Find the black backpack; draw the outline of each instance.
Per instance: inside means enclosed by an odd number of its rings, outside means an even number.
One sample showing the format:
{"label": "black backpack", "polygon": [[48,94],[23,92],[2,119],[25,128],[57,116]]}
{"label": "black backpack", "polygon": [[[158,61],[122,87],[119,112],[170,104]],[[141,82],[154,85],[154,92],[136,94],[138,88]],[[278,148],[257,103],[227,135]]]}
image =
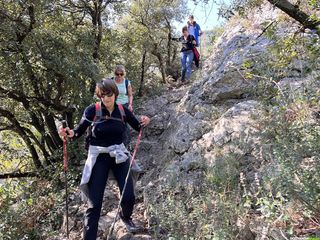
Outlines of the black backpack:
{"label": "black backpack", "polygon": [[[94,133],[94,129],[99,122],[103,119],[101,106],[101,102],[97,102],[96,104],[95,102],[95,115],[92,123],[87,130],[86,138],[85,139],[85,149],[88,150],[92,136],[96,137],[95,136]],[[121,104],[117,104],[121,115],[121,119],[110,117],[105,117],[107,121],[109,119],[121,121],[122,123],[126,124],[125,121],[125,117],[126,117],[124,109],[122,105]]]}

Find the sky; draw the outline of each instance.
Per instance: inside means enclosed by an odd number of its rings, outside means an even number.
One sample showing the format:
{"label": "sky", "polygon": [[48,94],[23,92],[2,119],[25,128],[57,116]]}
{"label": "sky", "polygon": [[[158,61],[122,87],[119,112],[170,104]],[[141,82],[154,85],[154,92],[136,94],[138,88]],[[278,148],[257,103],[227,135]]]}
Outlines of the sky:
{"label": "sky", "polygon": [[[195,20],[200,26],[202,30],[210,30],[217,26],[221,24],[223,20],[222,18],[218,19],[218,13],[219,5],[215,4],[213,0],[209,0],[207,5],[201,2],[196,5],[195,6],[194,1],[190,0],[188,0],[188,7],[190,11],[194,16]],[[187,15],[185,21],[182,22],[184,23],[180,23],[176,26],[180,29],[186,24],[188,16]],[[229,0],[225,0],[223,1],[227,3],[231,1]]]}

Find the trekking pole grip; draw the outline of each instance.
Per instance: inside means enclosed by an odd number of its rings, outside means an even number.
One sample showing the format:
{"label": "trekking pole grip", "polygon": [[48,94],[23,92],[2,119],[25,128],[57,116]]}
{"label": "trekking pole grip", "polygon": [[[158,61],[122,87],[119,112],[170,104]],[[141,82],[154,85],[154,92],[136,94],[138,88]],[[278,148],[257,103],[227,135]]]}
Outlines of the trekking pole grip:
{"label": "trekking pole grip", "polygon": [[[66,129],[68,127],[67,122],[66,120],[62,120],[62,125],[63,129]],[[69,131],[69,130],[66,130],[67,134],[68,136],[70,132]]]}
{"label": "trekking pole grip", "polygon": [[67,124],[66,120],[62,120],[62,126],[64,129],[67,128]]}

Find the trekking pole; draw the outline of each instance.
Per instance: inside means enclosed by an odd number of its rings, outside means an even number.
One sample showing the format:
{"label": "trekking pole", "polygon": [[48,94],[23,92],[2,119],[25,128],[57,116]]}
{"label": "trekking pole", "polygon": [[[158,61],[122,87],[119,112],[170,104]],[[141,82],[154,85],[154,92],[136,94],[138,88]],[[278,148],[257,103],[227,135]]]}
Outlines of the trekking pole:
{"label": "trekking pole", "polygon": [[131,157],[129,168],[126,177],[125,182],[122,193],[120,197],[120,200],[117,209],[116,215],[114,218],[113,222],[109,231],[109,233],[107,239],[110,240],[113,233],[116,220],[118,217],[121,205],[121,204],[124,194],[127,184],[130,175],[130,171],[135,158],[136,153],[139,146],[142,134],[142,130],[143,128],[141,127],[136,143],[133,153]]}
{"label": "trekking pole", "polygon": [[[66,229],[67,239],[69,239],[69,221],[68,204],[68,192],[67,175],[68,168],[67,155],[67,138],[65,135],[63,138],[63,159],[64,167],[65,185],[65,194],[66,214]],[[62,122],[62,125],[64,129],[67,127],[67,123],[64,119]]]}
{"label": "trekking pole", "polygon": [[199,37],[199,47],[200,53],[199,62],[199,66],[201,70],[202,68],[202,61],[201,57],[202,59],[201,45],[201,34]]}

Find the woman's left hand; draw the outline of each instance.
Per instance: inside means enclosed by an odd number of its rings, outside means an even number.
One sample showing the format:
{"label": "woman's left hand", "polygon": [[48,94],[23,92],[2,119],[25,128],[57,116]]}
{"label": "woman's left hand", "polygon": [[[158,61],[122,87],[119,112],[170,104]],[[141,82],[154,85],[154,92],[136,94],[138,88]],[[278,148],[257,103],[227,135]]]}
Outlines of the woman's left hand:
{"label": "woman's left hand", "polygon": [[195,40],[192,41],[192,42],[195,46],[197,44]]}
{"label": "woman's left hand", "polygon": [[143,127],[147,126],[150,122],[150,118],[146,116],[141,116],[140,122]]}

